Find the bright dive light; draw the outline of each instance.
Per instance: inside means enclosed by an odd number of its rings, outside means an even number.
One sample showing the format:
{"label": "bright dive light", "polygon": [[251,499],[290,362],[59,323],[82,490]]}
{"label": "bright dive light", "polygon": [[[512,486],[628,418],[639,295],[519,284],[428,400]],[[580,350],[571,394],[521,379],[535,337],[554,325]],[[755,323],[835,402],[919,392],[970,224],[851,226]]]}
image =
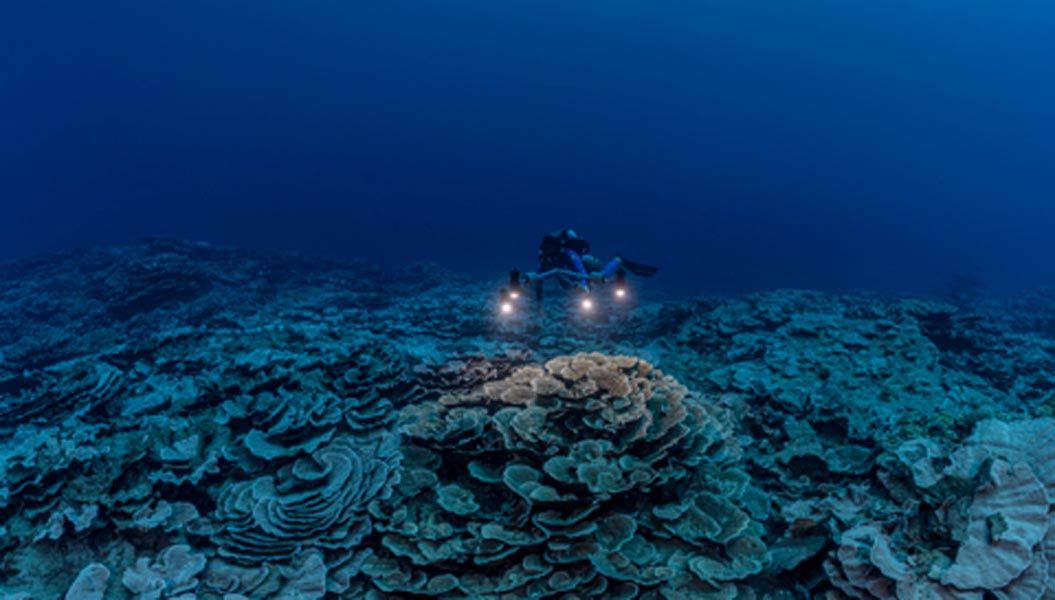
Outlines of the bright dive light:
{"label": "bright dive light", "polygon": [[501,313],[507,315],[512,314],[514,308],[512,302],[506,301],[501,303],[500,308]]}
{"label": "bright dive light", "polygon": [[615,291],[615,297],[621,299],[626,297],[627,293],[625,288],[617,288]]}
{"label": "bright dive light", "polygon": [[520,295],[519,291],[514,290],[509,293],[509,297],[514,300],[519,299]]}
{"label": "bright dive light", "polygon": [[593,301],[589,298],[584,298],[581,302],[581,307],[584,311],[588,311],[592,310],[593,306]]}

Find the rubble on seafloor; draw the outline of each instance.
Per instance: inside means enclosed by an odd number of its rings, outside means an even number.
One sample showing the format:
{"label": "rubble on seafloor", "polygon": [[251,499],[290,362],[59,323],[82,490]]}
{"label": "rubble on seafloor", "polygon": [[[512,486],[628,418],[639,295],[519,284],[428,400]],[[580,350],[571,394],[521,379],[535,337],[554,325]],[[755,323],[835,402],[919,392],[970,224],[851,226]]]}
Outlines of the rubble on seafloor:
{"label": "rubble on seafloor", "polygon": [[579,320],[558,309],[498,320],[491,285],[453,276],[429,264],[397,269],[155,238],[137,244],[0,263],[0,599],[623,598],[1002,598],[1055,598],[1055,295],[1047,293],[954,306],[936,300],[778,291],[733,297],[641,302],[631,310]]}

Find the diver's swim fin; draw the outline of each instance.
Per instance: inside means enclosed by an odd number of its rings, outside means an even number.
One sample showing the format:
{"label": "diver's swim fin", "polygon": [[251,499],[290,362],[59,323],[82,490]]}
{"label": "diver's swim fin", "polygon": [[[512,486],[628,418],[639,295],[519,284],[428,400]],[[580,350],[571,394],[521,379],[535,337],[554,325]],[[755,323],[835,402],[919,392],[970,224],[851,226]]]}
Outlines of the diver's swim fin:
{"label": "diver's swim fin", "polygon": [[647,265],[629,260],[624,257],[621,257],[621,266],[631,273],[638,276],[645,277],[653,277],[658,271],[658,267]]}

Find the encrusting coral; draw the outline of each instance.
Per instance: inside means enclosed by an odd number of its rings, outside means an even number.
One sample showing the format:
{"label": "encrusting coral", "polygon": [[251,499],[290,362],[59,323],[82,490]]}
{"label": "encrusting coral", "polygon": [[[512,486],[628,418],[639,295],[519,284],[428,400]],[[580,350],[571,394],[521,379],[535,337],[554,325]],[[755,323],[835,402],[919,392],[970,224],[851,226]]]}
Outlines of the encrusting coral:
{"label": "encrusting coral", "polygon": [[901,518],[892,521],[866,520],[841,533],[839,545],[825,565],[832,581],[846,596],[863,599],[895,597],[905,600],[923,597],[981,599],[989,594],[1002,599],[1049,597],[1055,595],[1055,546],[1055,470],[1055,419],[1036,419],[1009,423],[993,420],[980,422],[972,435],[953,451],[947,453],[937,444],[924,440],[910,440],[885,461],[887,466],[883,479],[901,510],[888,509],[887,514],[901,513]]}

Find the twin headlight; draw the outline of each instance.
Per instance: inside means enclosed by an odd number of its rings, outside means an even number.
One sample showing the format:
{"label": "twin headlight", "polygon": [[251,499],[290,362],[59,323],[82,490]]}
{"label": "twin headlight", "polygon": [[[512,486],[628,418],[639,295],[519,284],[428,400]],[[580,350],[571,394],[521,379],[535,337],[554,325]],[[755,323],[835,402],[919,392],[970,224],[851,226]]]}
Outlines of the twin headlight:
{"label": "twin headlight", "polygon": [[501,288],[499,306],[499,310],[502,315],[511,315],[516,312],[517,302],[521,297],[522,293],[521,280],[521,273],[515,269],[509,273],[508,287]]}

